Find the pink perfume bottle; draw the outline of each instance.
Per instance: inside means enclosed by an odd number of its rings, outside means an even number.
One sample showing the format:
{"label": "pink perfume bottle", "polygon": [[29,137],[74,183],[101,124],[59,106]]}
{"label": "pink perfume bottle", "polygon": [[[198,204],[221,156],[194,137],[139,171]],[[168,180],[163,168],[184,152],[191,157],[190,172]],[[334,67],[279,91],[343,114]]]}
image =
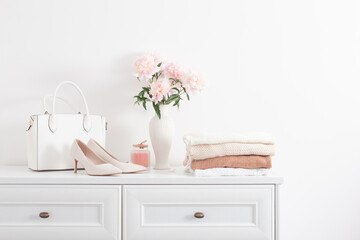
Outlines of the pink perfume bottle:
{"label": "pink perfume bottle", "polygon": [[131,152],[131,159],[132,163],[136,164],[141,165],[148,168],[150,165],[150,151],[147,149],[148,145],[143,144],[148,140],[145,140],[139,144],[135,144],[133,145],[134,149]]}

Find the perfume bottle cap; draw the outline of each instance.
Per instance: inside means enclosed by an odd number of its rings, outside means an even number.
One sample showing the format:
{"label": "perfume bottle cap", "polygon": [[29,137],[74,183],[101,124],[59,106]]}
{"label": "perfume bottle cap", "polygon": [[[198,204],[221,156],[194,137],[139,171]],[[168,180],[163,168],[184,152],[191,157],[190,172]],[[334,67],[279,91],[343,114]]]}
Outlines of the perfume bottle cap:
{"label": "perfume bottle cap", "polygon": [[147,140],[145,140],[139,144],[135,144],[132,146],[138,148],[143,149],[148,147],[149,146],[143,143],[147,142]]}

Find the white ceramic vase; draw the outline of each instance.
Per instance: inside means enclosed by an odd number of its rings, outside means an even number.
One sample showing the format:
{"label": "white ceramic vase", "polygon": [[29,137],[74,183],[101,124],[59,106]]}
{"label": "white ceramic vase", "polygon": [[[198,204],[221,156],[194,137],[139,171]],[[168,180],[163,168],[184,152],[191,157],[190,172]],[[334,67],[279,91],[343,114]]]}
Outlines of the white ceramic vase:
{"label": "white ceramic vase", "polygon": [[170,106],[166,105],[161,105],[160,108],[161,116],[160,120],[156,114],[156,112],[150,122],[149,127],[150,136],[155,156],[155,165],[154,169],[161,170],[165,170],[170,168],[169,163],[169,155],[174,135],[174,122],[172,118],[169,114],[169,110]]}

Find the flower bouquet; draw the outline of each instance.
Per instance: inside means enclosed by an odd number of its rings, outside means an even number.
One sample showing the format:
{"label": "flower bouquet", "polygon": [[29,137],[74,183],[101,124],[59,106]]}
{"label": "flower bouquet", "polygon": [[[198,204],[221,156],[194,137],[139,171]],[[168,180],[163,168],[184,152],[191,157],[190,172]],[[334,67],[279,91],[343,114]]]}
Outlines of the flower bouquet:
{"label": "flower bouquet", "polygon": [[201,77],[198,73],[190,71],[185,71],[179,64],[172,62],[165,62],[157,56],[153,54],[148,54],[137,58],[134,64],[136,71],[136,76],[139,81],[145,84],[142,88],[138,95],[134,96],[136,99],[135,104],[142,105],[146,111],[148,102],[152,103],[152,105],[159,119],[161,119],[161,105],[170,105],[180,107],[180,102],[186,95],[187,100],[191,100],[189,94],[196,92],[200,92],[204,87],[204,83]]}

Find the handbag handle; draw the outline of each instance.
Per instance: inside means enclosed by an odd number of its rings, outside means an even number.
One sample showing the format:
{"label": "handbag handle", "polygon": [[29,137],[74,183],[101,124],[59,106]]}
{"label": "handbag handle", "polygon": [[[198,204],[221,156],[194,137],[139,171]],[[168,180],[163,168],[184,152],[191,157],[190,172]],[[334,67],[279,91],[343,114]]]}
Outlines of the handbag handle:
{"label": "handbag handle", "polygon": [[[76,113],[80,112],[78,111],[77,111],[74,105],[69,101],[66,98],[58,96],[55,98],[58,99],[62,101],[66,104]],[[43,101],[43,107],[45,114],[49,114],[49,112],[47,108],[46,103],[49,98],[53,99],[53,95],[51,94],[47,94],[49,95],[44,96]]]}
{"label": "handbag handle", "polygon": [[48,121],[49,128],[53,133],[55,132],[57,128],[56,119],[56,100],[58,92],[61,87],[65,85],[70,85],[74,87],[82,97],[83,102],[85,106],[85,113],[83,121],[83,127],[86,132],[89,132],[91,129],[91,121],[89,116],[89,112],[87,102],[84,95],[82,91],[79,87],[78,85],[71,81],[65,81],[60,83],[57,87],[53,96],[53,101],[52,106],[53,112],[49,116],[49,123]]}

